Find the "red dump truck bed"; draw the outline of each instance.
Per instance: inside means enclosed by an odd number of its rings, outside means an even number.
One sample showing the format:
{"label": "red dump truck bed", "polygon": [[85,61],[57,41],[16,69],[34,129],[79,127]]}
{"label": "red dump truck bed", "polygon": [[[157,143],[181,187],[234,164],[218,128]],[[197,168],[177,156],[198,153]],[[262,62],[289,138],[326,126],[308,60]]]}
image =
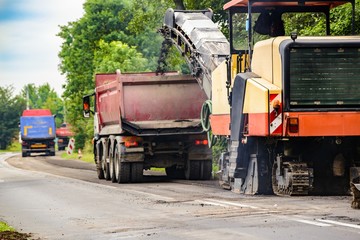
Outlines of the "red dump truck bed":
{"label": "red dump truck bed", "polygon": [[200,121],[200,114],[203,103],[207,98],[195,79],[191,76],[179,75],[175,72],[169,72],[159,76],[152,72],[142,73],[131,73],[123,74],[119,72],[112,74],[96,74],[95,103],[94,111],[89,110],[92,108],[90,99],[91,95],[84,96],[83,107],[85,117],[90,117],[90,112],[94,112],[94,158],[99,179],[105,179],[120,183],[142,182],[143,170],[154,167],[165,168],[168,177],[175,178],[198,179],[206,180],[211,178],[212,172],[212,153],[208,146],[207,135],[203,130]]}
{"label": "red dump truck bed", "polygon": [[[205,94],[199,87],[197,82],[193,77],[186,75],[177,75],[174,71],[157,77],[156,73],[152,73],[112,74],[96,74],[96,101],[100,134],[118,133],[118,131],[124,132],[128,131],[135,135],[141,135],[148,134],[147,130],[156,129],[160,134],[163,129],[178,129],[193,128],[199,126],[200,122],[200,112],[203,102],[207,99]],[[202,131],[200,127],[198,131]]]}

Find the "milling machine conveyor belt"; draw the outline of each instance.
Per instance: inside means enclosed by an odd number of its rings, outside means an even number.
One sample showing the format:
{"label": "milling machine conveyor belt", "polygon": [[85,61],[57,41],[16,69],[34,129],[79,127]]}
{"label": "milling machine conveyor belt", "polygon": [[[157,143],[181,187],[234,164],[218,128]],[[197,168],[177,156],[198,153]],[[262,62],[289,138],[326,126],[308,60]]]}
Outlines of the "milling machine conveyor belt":
{"label": "milling machine conveyor belt", "polygon": [[212,20],[212,10],[198,11],[184,11],[168,9],[165,16],[163,28],[160,31],[166,40],[171,40],[180,51],[186,59],[190,67],[193,76],[195,76],[201,86],[204,90],[208,98],[211,98],[211,74],[222,62],[226,60],[230,53],[230,45],[227,39]]}

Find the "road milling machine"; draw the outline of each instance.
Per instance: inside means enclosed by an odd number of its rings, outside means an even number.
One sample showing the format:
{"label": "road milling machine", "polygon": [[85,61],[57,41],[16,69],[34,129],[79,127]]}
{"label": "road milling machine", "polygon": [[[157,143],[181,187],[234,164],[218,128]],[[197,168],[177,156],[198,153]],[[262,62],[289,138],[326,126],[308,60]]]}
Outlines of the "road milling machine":
{"label": "road milling machine", "polygon": [[[352,22],[354,31],[355,7],[355,0],[337,0],[333,1],[313,0],[283,0],[279,1],[263,0],[232,0],[223,7],[229,12],[229,42],[211,19],[212,10],[194,11],[167,10],[161,32],[167,42],[172,42],[181,52],[189,64],[192,73],[207,96],[201,111],[202,127],[208,132],[209,144],[217,141],[227,141],[227,150],[221,154],[219,177],[222,186],[235,192],[250,194],[303,195],[312,194],[348,194],[351,180],[360,177],[360,36],[331,36],[330,27],[330,10],[341,5],[348,4],[352,10]],[[295,32],[285,32],[284,25],[291,14],[309,13],[322,17],[324,24],[324,31],[321,36],[300,36]]]}

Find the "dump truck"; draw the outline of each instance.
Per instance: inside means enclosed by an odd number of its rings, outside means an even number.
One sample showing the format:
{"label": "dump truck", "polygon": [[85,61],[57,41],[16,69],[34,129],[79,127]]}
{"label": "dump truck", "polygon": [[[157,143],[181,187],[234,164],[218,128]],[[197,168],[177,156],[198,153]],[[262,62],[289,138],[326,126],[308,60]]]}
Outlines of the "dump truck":
{"label": "dump truck", "polygon": [[70,125],[64,122],[65,123],[62,123],[60,127],[56,129],[56,136],[57,140],[58,150],[66,150],[64,149],[68,146],[69,140],[72,136],[74,136],[73,132],[71,130]]}
{"label": "dump truck", "polygon": [[118,70],[116,73],[106,74],[95,74],[95,93],[83,97],[84,116],[89,117],[92,112],[94,116],[94,160],[97,167],[98,178],[120,183],[141,182],[143,178],[143,170],[147,170],[153,167],[165,168],[167,175],[172,178],[182,178],[198,180],[206,180],[212,178],[212,151],[208,148],[207,133],[202,130],[199,114],[202,104],[206,97],[192,76],[184,75],[179,75],[175,72],[167,72],[159,76],[155,72],[137,73],[122,73]]}
{"label": "dump truck", "polygon": [[[217,25],[212,20],[212,10],[186,11],[167,9],[161,31],[166,41],[172,42],[186,59],[194,76],[207,97],[201,110],[202,126],[208,132],[210,146],[217,141],[227,142],[227,147],[219,159],[219,181],[222,187],[239,193],[250,194],[275,194],[283,196],[315,194],[348,194],[350,182],[360,176],[360,91],[360,36],[331,36],[330,25],[331,9],[347,4],[351,10],[352,27],[354,31],[355,9],[355,0],[328,1],[324,0],[284,1],[258,0],[233,0],[223,5],[229,14],[229,41],[219,30]],[[286,32],[284,20],[291,19],[292,14],[304,14],[311,13],[308,17],[321,16],[324,29],[321,36],[301,36],[295,31]]]}
{"label": "dump truck", "polygon": [[55,129],[56,131],[55,122],[55,116],[50,113],[52,112],[48,109],[30,109],[28,110],[24,110],[20,119],[20,126],[22,150],[22,157],[26,157],[31,155],[31,153],[44,153],[51,156],[55,156]]}

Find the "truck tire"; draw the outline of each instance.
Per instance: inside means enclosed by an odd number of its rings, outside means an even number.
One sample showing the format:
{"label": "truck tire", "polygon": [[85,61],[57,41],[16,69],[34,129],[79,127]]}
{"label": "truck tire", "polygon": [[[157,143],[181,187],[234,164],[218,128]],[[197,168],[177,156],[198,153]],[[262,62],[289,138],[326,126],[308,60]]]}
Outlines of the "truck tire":
{"label": "truck tire", "polygon": [[105,180],[109,181],[110,179],[109,163],[106,158],[106,156],[103,157],[102,165],[104,177]]}
{"label": "truck tire", "polygon": [[109,168],[110,178],[113,183],[117,182],[117,178],[115,172],[115,167],[114,154],[115,153],[111,152],[109,154]]}
{"label": "truck tire", "polygon": [[196,180],[200,179],[200,172],[201,170],[200,161],[194,160],[187,160],[187,163],[185,169],[185,178],[188,180]]}
{"label": "truck tire", "polygon": [[118,176],[119,176],[117,180],[118,183],[129,183],[130,181],[130,171],[131,166],[130,163],[127,163],[119,161],[118,164],[119,164],[118,169]]}
{"label": "truck tire", "polygon": [[103,153],[102,149],[100,145],[101,143],[96,145],[96,158],[95,156],[96,162],[96,166],[98,179],[104,179],[104,172],[102,166]]}
{"label": "truck tire", "polygon": [[134,162],[136,163],[131,163],[131,182],[136,183],[142,182],[143,178],[143,163],[141,162]]}
{"label": "truck tire", "polygon": [[166,173],[168,178],[177,179],[185,179],[184,170],[182,169],[178,169],[176,165],[173,165],[173,166],[165,168]]}
{"label": "truck tire", "polygon": [[200,161],[201,169],[201,175],[200,179],[203,180],[210,180],[212,177],[212,160],[202,160],[204,161]]}
{"label": "truck tire", "polygon": [[115,177],[118,183],[126,183],[130,182],[131,177],[130,172],[131,174],[131,167],[130,163],[126,163],[121,161],[121,149],[122,145],[118,144],[116,144],[114,154],[114,165]]}
{"label": "truck tire", "polygon": [[27,155],[27,152],[22,152],[22,157],[27,157],[28,153]]}

